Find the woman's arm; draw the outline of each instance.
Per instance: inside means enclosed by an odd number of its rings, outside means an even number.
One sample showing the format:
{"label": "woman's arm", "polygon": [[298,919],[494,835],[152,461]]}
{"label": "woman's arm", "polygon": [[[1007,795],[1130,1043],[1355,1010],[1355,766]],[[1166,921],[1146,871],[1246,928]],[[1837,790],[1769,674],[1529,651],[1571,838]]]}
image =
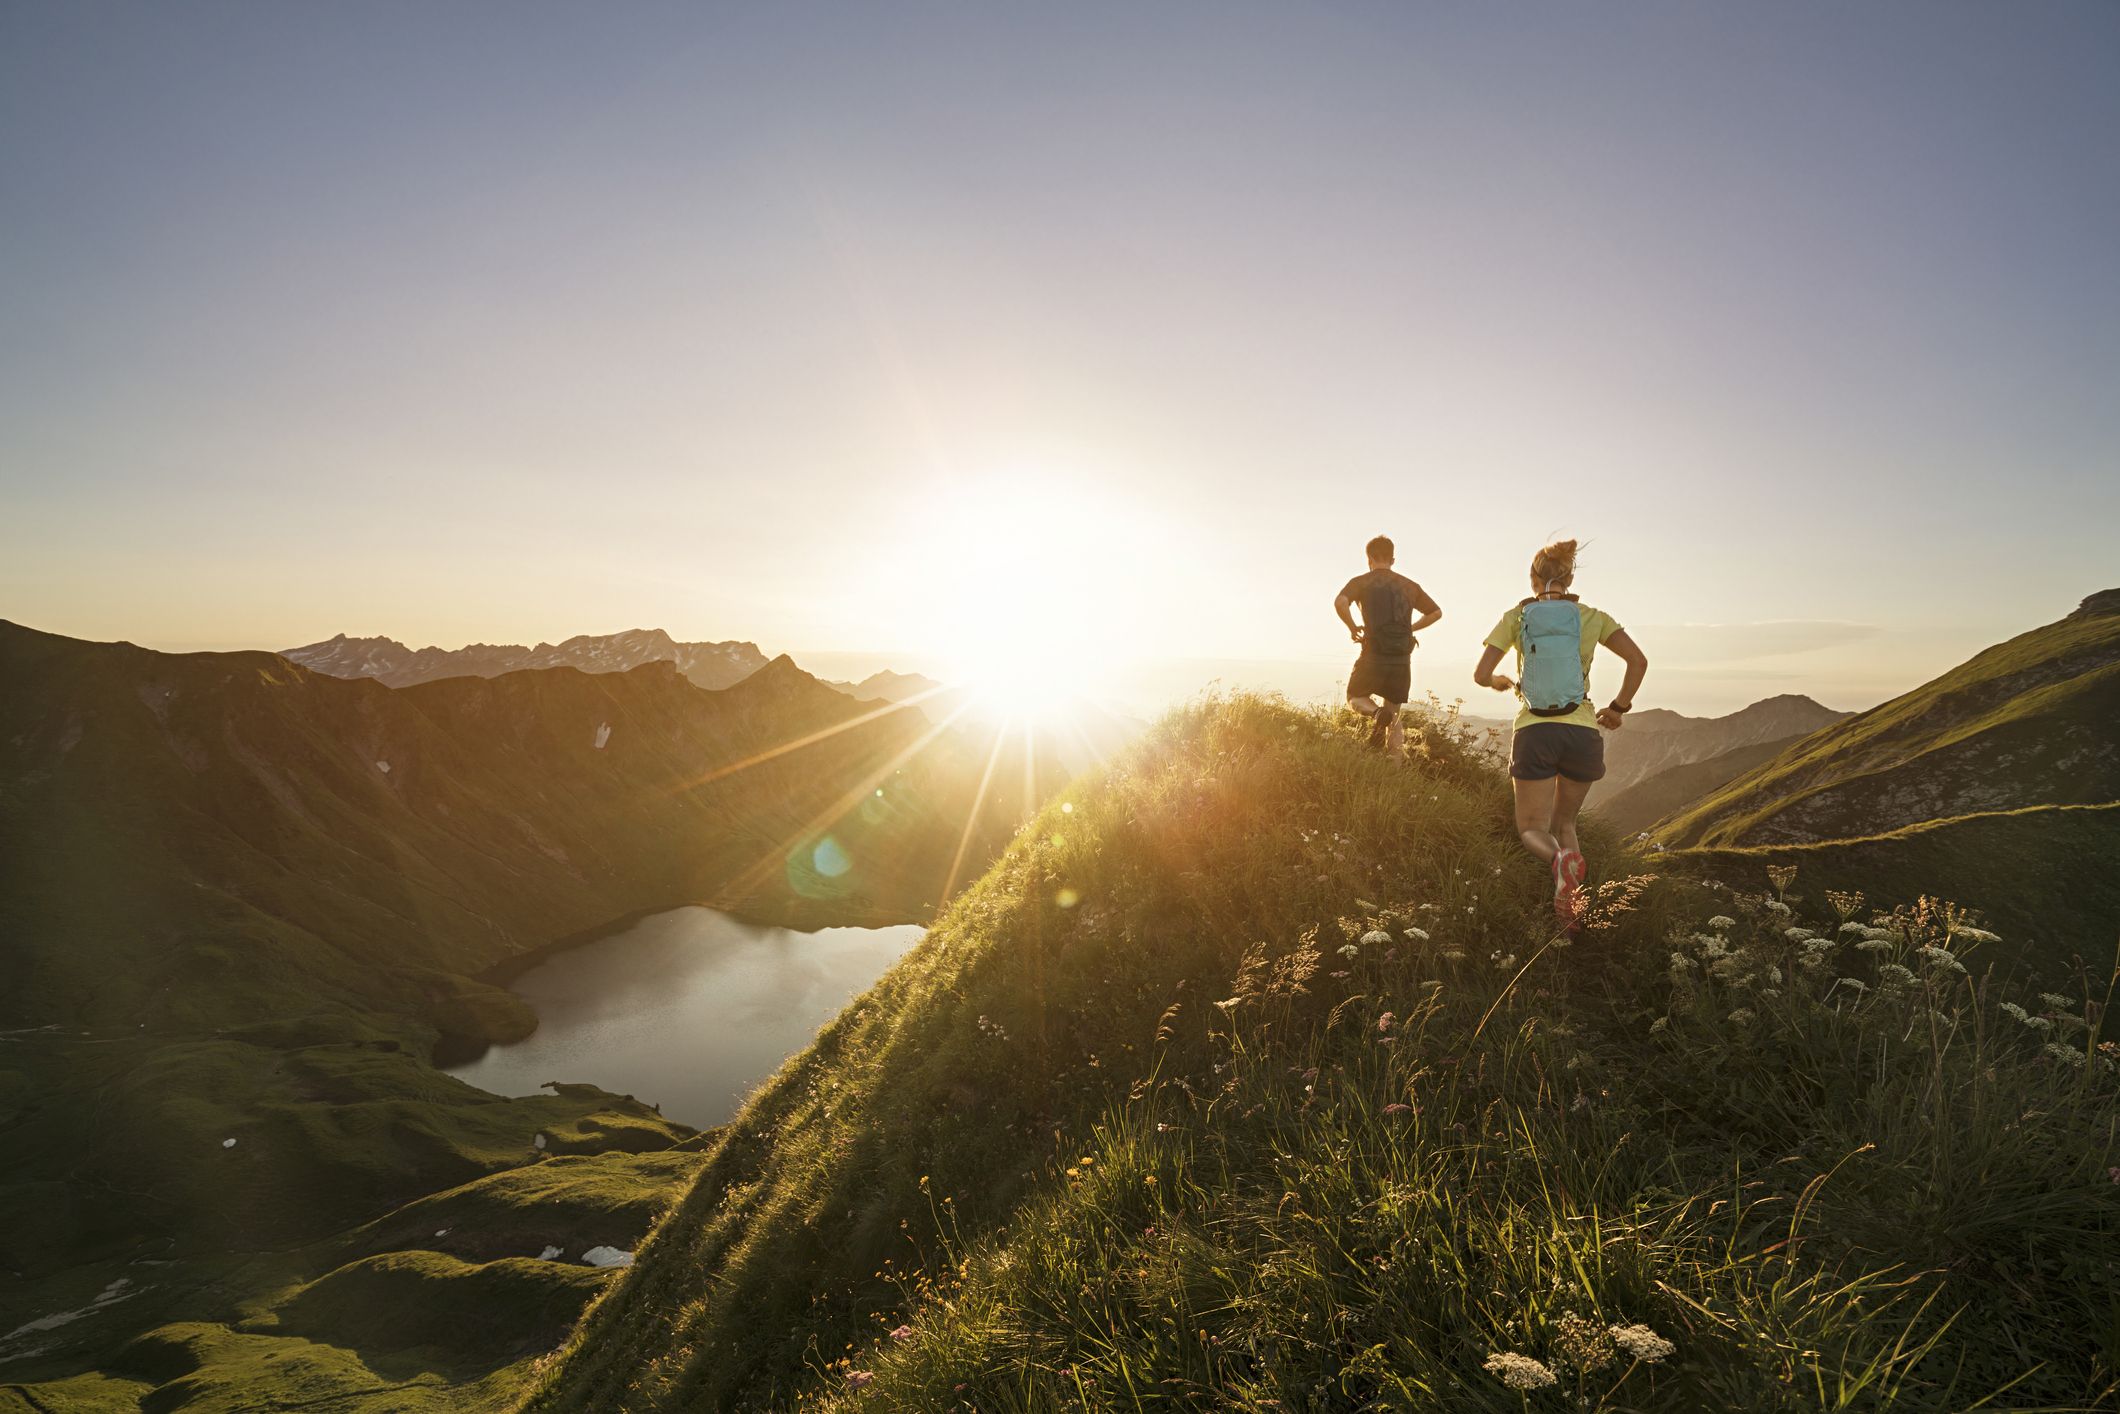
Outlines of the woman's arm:
{"label": "woman's arm", "polygon": [[1604,645],[1622,659],[1626,666],[1622,687],[1612,706],[1599,710],[1598,722],[1609,730],[1617,730],[1622,724],[1624,711],[1630,709],[1648,670],[1648,657],[1624,630],[1620,628],[1607,639]]}
{"label": "woman's arm", "polygon": [[1514,690],[1515,684],[1508,675],[1495,673],[1494,669],[1499,663],[1506,650],[1490,646],[1486,648],[1473,673],[1474,684],[1503,692]]}

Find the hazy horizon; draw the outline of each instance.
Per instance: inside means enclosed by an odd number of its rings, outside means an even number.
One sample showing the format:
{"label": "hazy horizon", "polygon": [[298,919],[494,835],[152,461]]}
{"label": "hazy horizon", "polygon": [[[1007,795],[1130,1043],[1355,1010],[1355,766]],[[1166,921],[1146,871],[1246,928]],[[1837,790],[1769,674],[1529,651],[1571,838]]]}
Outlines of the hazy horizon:
{"label": "hazy horizon", "polygon": [[1108,684],[1179,660],[1263,664],[1301,684],[1352,657],[1328,603],[1380,530],[1447,610],[1417,661],[1418,687],[1457,697],[1481,636],[1520,593],[1530,550],[1556,533],[1585,540],[1582,593],[1632,627],[1656,661],[1644,703],[1711,713],[1784,690],[1867,707],[2110,586],[2120,508],[2120,360],[2119,9],[2108,5],[1628,6],[1542,12],[1535,27],[1496,10],[1071,7],[1068,11],[479,7],[318,10],[203,4],[175,10],[0,9],[0,203],[11,237],[0,285],[0,615],[55,632],[168,647],[287,647],[342,631],[452,646],[640,628],[913,667],[964,662],[1016,637]]}

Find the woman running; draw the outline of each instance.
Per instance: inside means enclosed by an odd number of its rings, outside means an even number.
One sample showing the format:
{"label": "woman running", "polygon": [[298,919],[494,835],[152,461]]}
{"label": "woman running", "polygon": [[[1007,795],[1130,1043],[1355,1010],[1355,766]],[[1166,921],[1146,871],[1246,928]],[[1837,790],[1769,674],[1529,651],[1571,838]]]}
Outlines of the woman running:
{"label": "woman running", "polygon": [[[1597,729],[1619,730],[1647,671],[1648,658],[1611,615],[1581,603],[1571,589],[1578,543],[1568,539],[1546,546],[1535,555],[1529,572],[1533,596],[1506,612],[1487,639],[1473,681],[1499,691],[1516,691],[1522,704],[1514,723],[1510,771],[1514,788],[1515,822],[1525,846],[1553,869],[1556,913],[1564,927],[1573,925],[1580,909],[1579,888],[1587,871],[1577,835],[1577,818],[1593,783],[1604,775],[1604,745]],[[1604,644],[1627,665],[1620,692],[1602,710],[1593,707],[1587,679],[1597,645]],[[1493,672],[1505,652],[1517,652],[1518,679]]]}

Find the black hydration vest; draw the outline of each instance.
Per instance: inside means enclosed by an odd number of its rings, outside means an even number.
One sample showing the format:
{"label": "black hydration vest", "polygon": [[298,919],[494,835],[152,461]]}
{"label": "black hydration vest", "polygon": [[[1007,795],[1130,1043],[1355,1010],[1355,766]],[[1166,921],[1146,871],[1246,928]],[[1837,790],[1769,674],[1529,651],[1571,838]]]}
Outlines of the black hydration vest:
{"label": "black hydration vest", "polygon": [[1412,606],[1400,584],[1394,578],[1379,576],[1365,586],[1359,597],[1363,612],[1364,635],[1363,642],[1366,650],[1383,657],[1409,656],[1415,644],[1412,629]]}

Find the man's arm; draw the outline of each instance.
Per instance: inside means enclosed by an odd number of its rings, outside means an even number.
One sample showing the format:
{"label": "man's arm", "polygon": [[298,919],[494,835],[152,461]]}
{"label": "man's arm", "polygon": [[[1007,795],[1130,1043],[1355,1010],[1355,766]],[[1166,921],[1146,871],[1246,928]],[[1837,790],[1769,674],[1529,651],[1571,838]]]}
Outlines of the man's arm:
{"label": "man's arm", "polygon": [[1335,612],[1349,631],[1352,640],[1358,643],[1363,641],[1364,632],[1362,627],[1356,623],[1350,611],[1353,599],[1344,591],[1336,597],[1334,604]]}
{"label": "man's arm", "polygon": [[1416,582],[1412,587],[1412,598],[1414,606],[1420,611],[1421,617],[1412,624],[1412,632],[1416,634],[1438,622],[1442,616],[1442,611],[1436,603]]}

